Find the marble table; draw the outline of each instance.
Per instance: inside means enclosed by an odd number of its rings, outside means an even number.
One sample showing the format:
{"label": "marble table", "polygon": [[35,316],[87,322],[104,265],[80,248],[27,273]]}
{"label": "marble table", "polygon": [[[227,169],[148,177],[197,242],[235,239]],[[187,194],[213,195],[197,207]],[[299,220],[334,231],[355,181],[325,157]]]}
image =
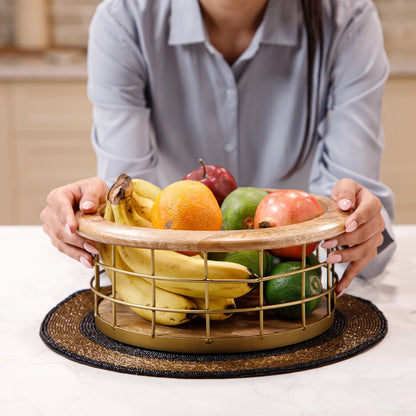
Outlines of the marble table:
{"label": "marble table", "polygon": [[0,226],[2,288],[0,302],[1,329],[0,368],[0,414],[9,416],[54,415],[111,415],[115,414],[166,415],[170,416],[231,414],[240,416],[285,415],[393,415],[404,416],[416,415],[416,259],[414,252],[416,245],[416,225],[397,225],[395,229],[399,247],[385,273],[370,281],[355,280],[349,289],[349,293],[371,300],[387,317],[390,329],[384,340],[371,349],[350,359],[320,368],[290,374],[236,379],[177,379],[130,375],[93,368],[69,360],[51,351],[39,338],[39,327],[46,313],[59,302],[75,291],[88,287],[92,272],[59,252],[52,246],[40,226]]}

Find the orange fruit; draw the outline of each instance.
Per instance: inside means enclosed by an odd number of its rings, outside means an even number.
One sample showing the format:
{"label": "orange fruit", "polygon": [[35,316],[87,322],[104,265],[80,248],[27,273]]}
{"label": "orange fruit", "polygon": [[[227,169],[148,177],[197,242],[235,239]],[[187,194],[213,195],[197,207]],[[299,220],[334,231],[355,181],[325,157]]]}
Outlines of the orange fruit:
{"label": "orange fruit", "polygon": [[222,225],[222,215],[220,207],[212,191],[205,185],[199,182],[191,180],[180,180],[169,185],[160,192],[154,201],[151,213],[151,221],[154,228],[161,229],[186,230],[220,230]]}

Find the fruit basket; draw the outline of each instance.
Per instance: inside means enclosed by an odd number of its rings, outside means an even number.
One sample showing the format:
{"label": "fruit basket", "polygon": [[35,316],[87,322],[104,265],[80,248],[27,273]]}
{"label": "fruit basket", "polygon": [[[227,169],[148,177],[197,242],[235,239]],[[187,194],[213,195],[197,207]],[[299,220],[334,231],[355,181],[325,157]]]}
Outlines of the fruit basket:
{"label": "fruit basket", "polygon": [[[104,206],[94,215],[78,213],[78,234],[109,247],[109,258],[105,261],[97,255],[94,259],[95,269],[90,285],[95,297],[94,315],[97,328],[107,336],[123,343],[153,350],[194,353],[216,353],[258,351],[294,344],[316,337],[330,328],[334,321],[337,277],[333,266],[324,261],[312,266],[306,263],[306,245],[334,237],[344,232],[346,214],[339,212],[334,201],[322,196],[314,195],[325,213],[317,218],[297,224],[273,228],[221,231],[188,231],[166,230],[128,226],[104,220]],[[260,266],[260,273],[249,280],[252,290],[247,294],[236,299],[236,304],[227,320],[213,321],[212,314],[229,314],[230,310],[212,308],[210,296],[212,285],[238,284],[247,285],[247,279],[221,280],[210,277],[208,271],[208,254],[212,252],[229,252],[248,250],[257,252]],[[268,249],[295,246],[302,245],[302,286],[299,300],[273,305],[266,304],[263,294],[263,288],[267,281],[281,276],[262,276],[264,254]],[[120,268],[116,254],[116,247],[130,247],[148,250],[150,261],[149,273],[136,275],[149,280],[152,293],[149,300],[140,304],[122,300],[118,295],[117,276],[126,271]],[[198,252],[202,257],[206,272],[203,278],[192,280],[155,275],[157,254],[165,251]],[[202,285],[204,289],[204,306],[191,311],[157,305],[156,292],[157,282],[173,280]],[[322,270],[323,291],[313,297],[305,298],[305,277],[307,272],[318,268]],[[196,318],[180,325],[170,326],[157,323],[155,318],[157,313],[193,314]],[[300,304],[301,316],[296,320],[282,320],[274,313],[276,309]],[[307,316],[306,303],[321,297],[320,306]],[[148,311],[150,319],[144,319],[133,312],[132,308]],[[318,257],[325,259],[330,250],[318,249]],[[111,274],[110,285],[107,277]]]}

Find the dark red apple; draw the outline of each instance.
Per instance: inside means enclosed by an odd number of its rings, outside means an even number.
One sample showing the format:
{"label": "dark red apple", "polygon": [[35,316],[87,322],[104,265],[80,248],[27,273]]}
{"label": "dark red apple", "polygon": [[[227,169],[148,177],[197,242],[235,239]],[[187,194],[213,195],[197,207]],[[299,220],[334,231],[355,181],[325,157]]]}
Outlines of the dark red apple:
{"label": "dark red apple", "polygon": [[192,180],[200,182],[206,185],[213,193],[220,205],[228,194],[237,188],[237,184],[231,173],[223,167],[218,165],[206,165],[202,159],[199,159],[201,166],[195,170],[187,174],[182,180]]}
{"label": "dark red apple", "polygon": [[[278,190],[270,193],[261,200],[257,208],[254,219],[254,228],[261,228],[276,227],[300,223],[318,217],[324,213],[322,208],[318,201],[309,193],[303,191],[290,189],[288,190]],[[285,259],[302,259],[302,246],[289,247],[267,250],[277,257]],[[311,243],[306,245],[306,255],[311,254],[316,248],[319,243]]]}

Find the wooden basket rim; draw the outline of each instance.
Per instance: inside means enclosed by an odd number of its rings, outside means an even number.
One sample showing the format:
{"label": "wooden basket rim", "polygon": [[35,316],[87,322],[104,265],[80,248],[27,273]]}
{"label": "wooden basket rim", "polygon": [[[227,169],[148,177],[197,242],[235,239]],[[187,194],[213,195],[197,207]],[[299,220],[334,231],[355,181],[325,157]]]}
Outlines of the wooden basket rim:
{"label": "wooden basket rim", "polygon": [[291,225],[259,229],[207,231],[173,230],[166,230],[149,228],[135,227],[119,224],[105,220],[102,216],[104,205],[95,214],[86,214],[79,211],[76,215],[78,222],[78,234],[88,239],[101,243],[153,249],[162,249],[180,251],[192,251],[203,252],[251,250],[263,250],[312,243],[335,237],[345,231],[345,220],[349,214],[339,211],[335,202],[328,197],[313,195],[319,202],[325,214],[314,219]]}

